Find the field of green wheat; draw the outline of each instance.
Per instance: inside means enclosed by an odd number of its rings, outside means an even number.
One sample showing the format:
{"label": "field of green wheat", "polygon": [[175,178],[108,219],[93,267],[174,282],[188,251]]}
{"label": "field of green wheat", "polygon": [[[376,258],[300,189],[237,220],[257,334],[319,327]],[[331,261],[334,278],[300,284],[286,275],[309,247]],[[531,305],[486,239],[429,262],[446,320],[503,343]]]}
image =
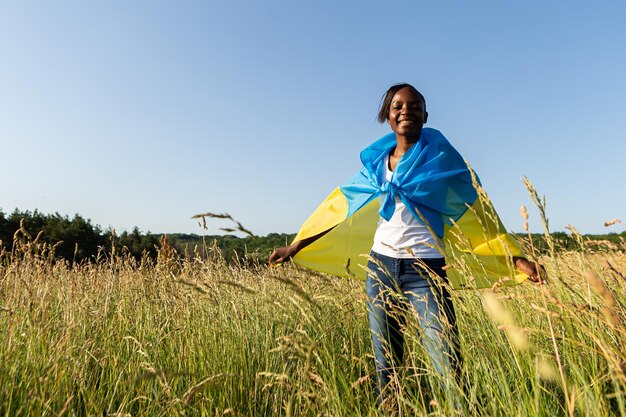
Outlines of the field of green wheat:
{"label": "field of green wheat", "polygon": [[14,244],[0,254],[0,416],[435,416],[626,416],[626,244],[589,247],[581,236],[578,250],[566,252],[554,247],[539,259],[551,279],[542,287],[528,282],[516,287],[457,291],[453,295],[458,318],[464,367],[462,381],[441,380],[420,347],[416,330],[407,322],[408,356],[393,383],[393,400],[379,407],[374,394],[374,363],[366,314],[364,283],[313,273],[290,265],[280,268],[228,265],[211,245],[197,249],[193,256],[180,257],[164,240],[156,262],[146,259],[139,261],[123,253],[103,255],[95,262],[74,265],[53,259],[53,249],[18,231]]}

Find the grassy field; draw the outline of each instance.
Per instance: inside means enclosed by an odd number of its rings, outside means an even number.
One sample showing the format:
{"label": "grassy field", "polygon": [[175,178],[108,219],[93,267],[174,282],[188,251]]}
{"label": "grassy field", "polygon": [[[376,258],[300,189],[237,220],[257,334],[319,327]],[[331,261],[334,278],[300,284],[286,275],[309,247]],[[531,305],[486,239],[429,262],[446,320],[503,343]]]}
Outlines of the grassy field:
{"label": "grassy field", "polygon": [[626,299],[626,244],[589,249],[581,238],[578,251],[562,252],[555,247],[552,254],[541,258],[551,279],[544,287],[528,283],[515,287],[484,291],[454,292],[464,359],[463,390],[450,380],[448,392],[442,392],[440,379],[426,358],[417,339],[417,330],[408,329],[408,357],[397,375],[395,401],[378,410],[373,392],[374,364],[367,324],[364,283],[305,272],[292,267],[251,269],[226,264],[213,248],[183,260],[165,244],[156,263],[123,255],[103,256],[95,263],[72,266],[53,260],[51,248],[18,234],[12,251],[0,253],[0,416],[176,416],[277,416],[477,415],[482,416],[626,416],[626,332],[624,311]]}

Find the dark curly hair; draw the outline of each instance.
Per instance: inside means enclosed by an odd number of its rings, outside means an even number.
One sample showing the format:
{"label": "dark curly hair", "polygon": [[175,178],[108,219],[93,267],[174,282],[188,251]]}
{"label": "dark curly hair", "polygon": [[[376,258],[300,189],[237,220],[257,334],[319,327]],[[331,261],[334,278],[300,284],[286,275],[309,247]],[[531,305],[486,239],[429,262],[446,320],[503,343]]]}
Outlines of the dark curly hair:
{"label": "dark curly hair", "polygon": [[380,104],[379,110],[376,118],[379,123],[384,123],[388,119],[391,103],[393,98],[398,91],[404,88],[410,88],[421,97],[424,105],[424,110],[426,110],[426,104],[424,96],[414,87],[407,83],[399,83],[393,85],[386,91],[382,97]]}

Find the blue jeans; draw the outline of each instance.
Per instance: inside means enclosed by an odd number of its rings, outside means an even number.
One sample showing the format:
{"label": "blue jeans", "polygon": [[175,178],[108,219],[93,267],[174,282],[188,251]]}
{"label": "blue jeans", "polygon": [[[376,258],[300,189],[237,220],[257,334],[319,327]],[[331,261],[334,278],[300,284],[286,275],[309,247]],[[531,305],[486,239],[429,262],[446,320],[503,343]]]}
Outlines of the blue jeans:
{"label": "blue jeans", "polygon": [[371,272],[367,276],[366,287],[368,298],[368,313],[377,370],[377,393],[381,402],[385,395],[385,390],[394,372],[394,367],[402,363],[404,352],[404,337],[402,330],[406,320],[407,312],[414,317],[421,329],[420,340],[431,360],[435,370],[441,375],[452,373],[458,379],[460,370],[460,359],[455,313],[447,288],[440,283],[448,284],[443,268],[446,261],[442,258],[420,260],[437,275],[434,280],[428,274],[414,259],[398,259],[372,252],[368,267]]}

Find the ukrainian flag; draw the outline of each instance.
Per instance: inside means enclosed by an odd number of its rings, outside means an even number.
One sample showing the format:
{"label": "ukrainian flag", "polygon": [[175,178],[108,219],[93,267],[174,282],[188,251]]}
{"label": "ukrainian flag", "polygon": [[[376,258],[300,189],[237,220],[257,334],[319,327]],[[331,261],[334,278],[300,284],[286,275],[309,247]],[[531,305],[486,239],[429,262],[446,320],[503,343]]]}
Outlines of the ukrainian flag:
{"label": "ukrainian flag", "polygon": [[505,229],[483,190],[478,179],[459,154],[439,131],[425,127],[418,142],[409,149],[399,162],[390,181],[386,180],[385,158],[396,144],[394,132],[385,136],[361,152],[363,167],[359,173],[336,189],[327,197],[302,226],[294,240],[299,241],[333,229],[299,252],[293,260],[296,264],[315,270],[341,276],[365,279],[367,258],[372,246],[374,234],[380,217],[389,220],[395,209],[395,199],[399,198],[420,222],[430,229],[450,267],[446,272],[452,286],[457,289],[490,287],[496,284],[511,285],[523,282],[528,276],[515,270],[512,261],[512,256],[524,256],[518,243]]}

